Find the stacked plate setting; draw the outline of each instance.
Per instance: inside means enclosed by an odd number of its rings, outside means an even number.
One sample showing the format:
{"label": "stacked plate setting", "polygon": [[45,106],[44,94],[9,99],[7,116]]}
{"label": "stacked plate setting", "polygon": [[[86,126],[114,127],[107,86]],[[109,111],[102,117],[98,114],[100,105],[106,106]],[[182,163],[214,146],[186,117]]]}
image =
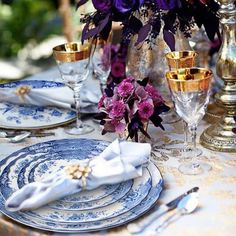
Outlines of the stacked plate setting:
{"label": "stacked plate setting", "polygon": [[91,158],[102,152],[109,143],[101,140],[81,139],[64,139],[62,140],[55,140],[38,144],[24,148],[12,154],[0,162],[0,189],[1,193],[0,200],[0,209],[2,213],[23,224],[39,229],[57,232],[66,232],[70,233],[81,232],[87,232],[106,229],[121,225],[130,221],[143,214],[152,207],[158,198],[162,189],[163,180],[159,171],[155,165],[151,163],[144,169],[143,176],[141,177],[118,184],[101,186],[95,190],[85,191],[72,195],[51,203],[37,210],[17,212],[8,212],[4,205],[7,198],[15,191],[30,182],[39,181],[53,172],[61,170],[63,167],[76,160],[82,160],[86,158]]}

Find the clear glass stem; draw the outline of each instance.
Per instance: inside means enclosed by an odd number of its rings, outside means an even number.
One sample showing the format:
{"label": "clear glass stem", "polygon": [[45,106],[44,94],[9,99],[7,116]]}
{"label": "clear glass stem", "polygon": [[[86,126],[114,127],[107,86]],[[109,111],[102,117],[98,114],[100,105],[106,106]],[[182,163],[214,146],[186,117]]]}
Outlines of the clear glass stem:
{"label": "clear glass stem", "polygon": [[184,121],[183,120],[184,132],[184,145],[186,149],[188,146],[188,124]]}
{"label": "clear glass stem", "polygon": [[196,153],[197,155],[196,144],[197,130],[197,126],[195,125],[190,126],[189,128],[191,135],[191,140],[192,152],[193,150],[192,155],[193,155],[191,159],[192,159],[192,167],[193,169],[198,168],[199,168],[199,164],[196,161],[197,156]]}
{"label": "clear glass stem", "polygon": [[76,125],[77,129],[79,129],[83,128],[83,124],[81,120],[80,105],[80,92],[82,85],[77,86],[79,85],[75,86],[73,90],[74,94],[75,107],[76,111]]}
{"label": "clear glass stem", "polygon": [[183,123],[184,137],[184,142],[183,147],[182,151],[183,149],[182,155],[183,153],[183,159],[186,163],[189,159],[189,152],[191,149],[188,144],[188,125],[183,119]]}

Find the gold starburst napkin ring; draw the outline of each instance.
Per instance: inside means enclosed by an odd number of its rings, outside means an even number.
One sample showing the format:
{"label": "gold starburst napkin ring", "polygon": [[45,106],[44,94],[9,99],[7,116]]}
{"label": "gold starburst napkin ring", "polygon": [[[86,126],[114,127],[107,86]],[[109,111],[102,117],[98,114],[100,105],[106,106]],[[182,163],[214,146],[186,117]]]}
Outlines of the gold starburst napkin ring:
{"label": "gold starburst napkin ring", "polygon": [[22,85],[24,86],[19,86],[16,90],[15,92],[17,96],[19,96],[22,101],[26,100],[25,99],[25,95],[29,93],[31,91],[31,87],[26,85]]}
{"label": "gold starburst napkin ring", "polygon": [[78,164],[74,165],[71,165],[65,168],[66,175],[70,177],[68,178],[75,179],[81,179],[82,183],[82,188],[83,190],[86,189],[86,184],[87,186],[86,179],[92,171],[91,167],[88,166],[90,165],[85,166]]}

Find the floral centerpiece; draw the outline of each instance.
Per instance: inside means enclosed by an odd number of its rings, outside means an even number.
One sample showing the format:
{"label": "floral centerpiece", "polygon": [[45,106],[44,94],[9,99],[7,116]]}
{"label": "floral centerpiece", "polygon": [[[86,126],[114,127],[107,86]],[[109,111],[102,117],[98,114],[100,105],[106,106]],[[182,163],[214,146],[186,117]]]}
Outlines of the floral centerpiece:
{"label": "floral centerpiece", "polygon": [[[206,32],[210,40],[214,40],[216,33],[219,37],[219,21],[217,13],[219,6],[217,2],[213,0],[91,0],[96,11],[83,15],[82,20],[85,24],[82,34],[82,41],[91,38],[99,36],[106,40],[112,27],[112,21],[121,22],[123,30],[122,41],[128,44],[132,36],[136,34],[138,35],[136,45],[144,41],[151,42],[162,32],[164,39],[172,51],[175,47],[175,41],[174,34],[178,28],[188,38],[191,34],[191,30],[196,26],[200,27],[204,26]],[[77,8],[89,1],[90,0],[81,0],[77,4]]]}
{"label": "floral centerpiece", "polygon": [[148,138],[150,138],[146,130],[146,126],[150,120],[156,127],[164,128],[161,123],[162,121],[160,114],[169,110],[169,108],[165,105],[163,100],[161,96],[158,92],[153,86],[148,83],[148,78],[141,81],[139,81],[132,77],[127,77],[120,83],[113,88],[108,86],[100,100],[98,105],[100,112],[96,117],[101,120],[101,125],[103,125],[103,129],[102,134],[109,132],[115,132],[122,135],[126,132],[127,134],[126,139],[130,138],[135,140],[137,142],[139,141],[138,132],[140,132]]}
{"label": "floral centerpiece", "polygon": [[[99,37],[106,40],[109,36],[112,26],[112,21],[121,22],[122,30],[122,46],[128,46],[133,36],[137,34],[137,40],[135,45],[140,45],[145,41],[151,46],[160,33],[163,33],[163,38],[171,50],[175,50],[175,39],[174,34],[179,29],[186,37],[190,37],[192,28],[204,26],[209,39],[214,40],[216,35],[220,36],[219,29],[219,20],[217,14],[219,6],[214,0],[91,0],[95,10],[96,11],[85,14],[80,20],[85,24],[82,33],[82,42],[88,39]],[[148,122],[152,122],[155,126],[163,129],[162,122],[160,115],[163,111],[168,111],[168,109],[159,93],[148,83],[148,79],[141,80],[141,78],[126,77],[125,70],[125,63],[120,56],[119,60],[112,60],[111,68],[111,72],[105,92],[99,103],[100,114],[97,116],[101,121],[101,125],[103,125],[103,135],[107,132],[115,132],[119,133],[128,132],[127,138],[138,140],[138,132],[143,133],[146,137],[150,137],[144,128]],[[78,8],[90,0],[80,0],[77,4]]]}

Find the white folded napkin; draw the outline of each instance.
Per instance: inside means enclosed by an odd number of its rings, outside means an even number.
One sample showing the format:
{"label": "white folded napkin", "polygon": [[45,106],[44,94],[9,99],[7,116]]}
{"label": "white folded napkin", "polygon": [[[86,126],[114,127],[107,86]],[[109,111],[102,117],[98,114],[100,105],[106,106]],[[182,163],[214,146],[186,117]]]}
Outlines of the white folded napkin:
{"label": "white folded napkin", "polygon": [[[73,92],[70,88],[66,86],[62,87],[50,88],[32,88],[29,86],[20,86],[16,88],[0,88],[0,102],[7,102],[15,104],[22,104],[42,106],[54,106],[63,108],[70,109],[74,103]],[[87,89],[89,88],[85,88],[81,90],[81,106],[82,108],[93,105],[98,103],[99,99],[99,95],[93,91]],[[29,89],[23,94],[19,96],[19,90],[23,88]]]}
{"label": "white folded napkin", "polygon": [[[107,147],[99,156],[74,163],[64,168],[59,172],[51,174],[48,178],[44,179],[40,182],[36,182],[25,185],[25,186],[11,195],[8,199],[5,204],[6,209],[10,211],[14,211],[34,209],[38,208],[48,203],[66,196],[77,193],[84,189],[90,190],[96,188],[101,185],[108,184],[113,184],[121,182],[141,176],[143,165],[148,163],[151,150],[150,144],[146,143],[121,142],[117,139]],[[68,174],[68,170],[79,164],[91,170],[91,172],[87,174],[87,178],[73,179]],[[77,174],[82,172],[76,172]]]}

